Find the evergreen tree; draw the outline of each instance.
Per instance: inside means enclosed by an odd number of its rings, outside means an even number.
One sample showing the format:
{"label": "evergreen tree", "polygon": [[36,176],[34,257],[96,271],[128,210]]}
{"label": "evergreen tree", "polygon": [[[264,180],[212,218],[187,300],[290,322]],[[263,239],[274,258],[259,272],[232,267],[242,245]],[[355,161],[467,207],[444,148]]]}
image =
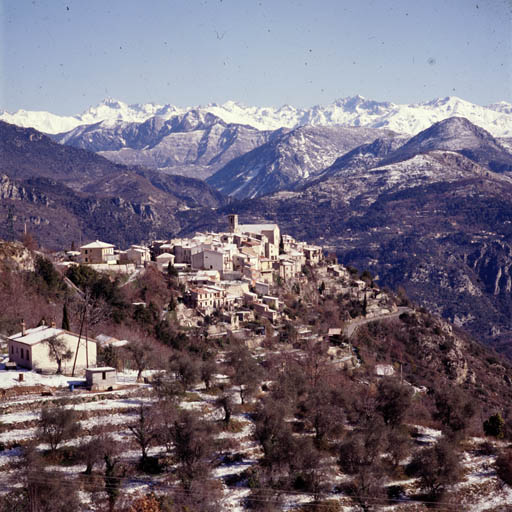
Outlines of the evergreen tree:
{"label": "evergreen tree", "polygon": [[484,433],[488,436],[492,436],[501,439],[504,437],[505,429],[505,422],[500,413],[498,413],[489,417],[488,420],[484,421],[483,425]]}
{"label": "evergreen tree", "polygon": [[62,329],[69,331],[70,331],[70,325],[69,320],[67,307],[66,303],[64,303],[63,310],[62,325]]}

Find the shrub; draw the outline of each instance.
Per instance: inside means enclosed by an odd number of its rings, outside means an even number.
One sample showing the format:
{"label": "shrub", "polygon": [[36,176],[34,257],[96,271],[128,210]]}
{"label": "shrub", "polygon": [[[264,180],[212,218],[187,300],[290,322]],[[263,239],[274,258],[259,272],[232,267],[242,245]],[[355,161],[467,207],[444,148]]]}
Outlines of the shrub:
{"label": "shrub", "polygon": [[501,453],[497,457],[495,465],[496,471],[501,480],[507,484],[512,486],[512,450],[508,449],[508,450]]}
{"label": "shrub", "polygon": [[497,437],[495,438],[501,439],[504,437],[505,429],[505,422],[500,413],[496,413],[488,418],[488,420],[484,421],[483,426],[484,433],[488,436]]}

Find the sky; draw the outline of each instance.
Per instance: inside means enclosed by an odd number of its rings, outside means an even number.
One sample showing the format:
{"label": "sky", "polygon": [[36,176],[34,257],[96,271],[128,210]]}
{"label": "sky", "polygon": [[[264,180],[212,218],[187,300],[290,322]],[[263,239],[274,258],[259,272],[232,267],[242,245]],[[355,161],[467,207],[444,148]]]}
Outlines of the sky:
{"label": "sky", "polygon": [[328,104],[338,98],[360,94],[369,99],[399,103],[413,103],[448,96],[456,96],[481,105],[512,100],[512,0],[150,0],[0,0],[0,109],[13,112],[19,109],[48,111],[62,115],[77,114],[109,97],[129,103],[171,104],[182,107],[237,101],[247,105],[278,106],[289,104],[299,107]]}

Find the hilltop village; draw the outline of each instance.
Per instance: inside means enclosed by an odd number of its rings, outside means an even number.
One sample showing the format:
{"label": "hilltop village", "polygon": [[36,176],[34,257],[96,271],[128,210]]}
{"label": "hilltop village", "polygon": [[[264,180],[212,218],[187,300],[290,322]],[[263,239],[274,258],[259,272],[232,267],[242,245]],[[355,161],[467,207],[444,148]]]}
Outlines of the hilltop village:
{"label": "hilltop village", "polygon": [[[114,245],[98,240],[80,247],[80,251],[66,253],[71,258],[99,271],[135,275],[150,266],[177,278],[183,292],[175,309],[177,322],[181,327],[190,328],[201,326],[207,320],[209,337],[221,337],[229,334],[245,339],[262,337],[265,333],[265,324],[252,322],[263,319],[273,328],[278,328],[291,319],[283,299],[285,290],[296,292],[311,285],[309,277],[314,276],[314,286],[331,294],[343,294],[365,307],[357,312],[368,319],[397,312],[395,302],[383,292],[374,288],[372,278],[359,279],[355,271],[337,263],[335,258],[325,256],[322,247],[308,244],[281,233],[278,224],[240,224],[236,213],[228,216],[228,231],[219,233],[197,233],[191,238],[179,238],[153,241],[149,246],[133,245],[125,251],[116,250]],[[323,333],[313,333],[308,326],[296,325],[295,329],[302,338],[321,339],[330,332],[341,335],[340,319],[325,327]],[[74,262],[65,261],[58,264],[65,266],[74,265]],[[353,318],[347,313],[346,321]],[[242,326],[253,326],[251,330]]]}
{"label": "hilltop village", "polygon": [[[211,340],[233,337],[252,349],[272,340],[284,341],[300,349],[305,343],[334,342],[329,350],[331,360],[346,368],[352,368],[360,364],[350,344],[341,342],[359,323],[399,314],[394,298],[375,287],[371,275],[339,265],[334,257],[325,255],[323,249],[281,234],[278,224],[240,224],[237,215],[228,215],[228,231],[219,233],[196,233],[194,237],[154,241],[147,246],[133,245],[126,250],[117,250],[113,244],[98,240],[82,245],[79,251],[72,250],[54,255],[55,266],[66,275],[81,266],[118,283],[121,277],[126,285],[154,271],[173,280],[176,292],[157,314],[163,320],[172,323],[179,332],[198,331]],[[105,358],[96,356],[108,347],[118,348],[138,342],[138,333],[127,334],[123,340],[89,327],[88,313],[84,311],[79,332],[58,328],[54,317],[47,323],[32,327],[22,322],[20,331],[7,338],[8,366],[75,376],[85,374],[89,387],[109,389],[116,368],[100,366]],[[302,307],[315,312],[322,295],[342,298],[348,304],[343,317],[332,317],[329,323],[319,323],[313,318],[309,322],[299,321],[295,309]],[[84,292],[67,278],[67,286],[86,303]],[[155,306],[144,301],[132,302],[132,307],[140,311]],[[62,354],[68,353],[71,357],[62,357],[54,341],[55,337],[60,340]],[[104,382],[96,382],[98,374],[102,374]]]}

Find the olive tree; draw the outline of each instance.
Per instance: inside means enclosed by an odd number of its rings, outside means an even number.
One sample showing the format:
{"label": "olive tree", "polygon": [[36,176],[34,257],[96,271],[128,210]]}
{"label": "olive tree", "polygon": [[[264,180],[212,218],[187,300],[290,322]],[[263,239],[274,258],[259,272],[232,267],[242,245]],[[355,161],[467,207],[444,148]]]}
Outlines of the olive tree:
{"label": "olive tree", "polygon": [[64,441],[76,437],[80,431],[80,424],[78,420],[76,411],[60,406],[44,406],[41,410],[40,418],[37,433],[39,439],[49,445],[52,452],[56,451],[59,445]]}

